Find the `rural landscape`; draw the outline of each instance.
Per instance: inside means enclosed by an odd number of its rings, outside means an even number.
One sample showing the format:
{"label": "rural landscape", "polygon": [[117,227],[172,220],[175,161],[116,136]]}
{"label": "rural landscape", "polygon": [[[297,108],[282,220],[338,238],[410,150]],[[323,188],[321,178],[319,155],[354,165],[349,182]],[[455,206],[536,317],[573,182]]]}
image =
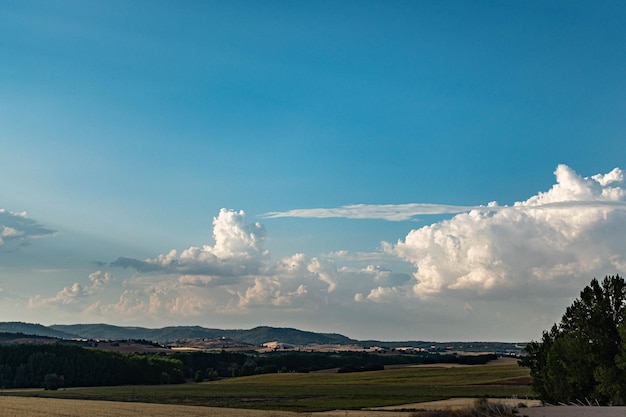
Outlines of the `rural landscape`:
{"label": "rural landscape", "polygon": [[0,0],[0,417],[625,417],[626,409],[626,0]]}
{"label": "rural landscape", "polygon": [[[76,405],[106,408],[95,415],[109,416],[136,413],[138,404],[164,404],[163,409],[153,405],[142,411],[151,415],[174,413],[178,415],[214,415],[219,412],[254,416],[261,412],[325,415],[331,413],[396,416],[473,415],[495,416],[514,415],[522,411],[550,413],[561,410],[557,405],[582,408],[594,412],[613,406],[624,406],[626,359],[626,281],[618,275],[599,281],[594,279],[566,311],[561,322],[545,333],[541,341],[525,344],[482,342],[446,343],[357,341],[338,334],[321,334],[293,329],[262,327],[249,330],[224,330],[195,327],[176,327],[160,329],[128,328],[105,325],[81,325],[47,326],[17,322],[0,322],[0,380],[4,410],[14,410],[15,415],[36,415],[40,412],[55,416],[86,415],[69,413]],[[153,338],[109,338],[104,335],[149,336]],[[540,405],[552,405],[551,409],[526,410]]]}
{"label": "rural landscape", "polygon": [[[459,398],[482,398],[519,399],[515,406],[533,397],[530,387],[529,371],[516,365],[521,346],[509,343],[453,343],[443,344],[420,342],[361,342],[336,335],[317,334],[293,329],[263,328],[253,331],[230,331],[232,335],[257,338],[263,333],[272,338],[257,344],[225,337],[209,338],[178,337],[191,329],[161,329],[177,337],[169,341],[91,338],[59,339],[59,329],[24,323],[0,323],[0,329],[28,329],[41,335],[2,332],[0,350],[0,371],[6,410],[19,409],[27,404],[41,404],[49,413],[53,403],[62,410],[64,400],[114,401],[117,407],[130,407],[119,403],[154,403],[189,407],[189,415],[215,415],[215,409],[261,410],[311,414],[341,411],[346,414],[367,409],[369,413],[401,413],[405,415],[420,409],[420,403]],[[89,331],[114,331],[112,326],[90,325]],[[116,328],[118,332],[144,332],[150,330]],[[251,411],[238,411],[247,415],[257,415]],[[50,403],[42,402],[44,398],[57,401]],[[66,332],[74,326],[63,326]],[[184,407],[175,415],[183,415]],[[197,407],[211,407],[203,411]]]}

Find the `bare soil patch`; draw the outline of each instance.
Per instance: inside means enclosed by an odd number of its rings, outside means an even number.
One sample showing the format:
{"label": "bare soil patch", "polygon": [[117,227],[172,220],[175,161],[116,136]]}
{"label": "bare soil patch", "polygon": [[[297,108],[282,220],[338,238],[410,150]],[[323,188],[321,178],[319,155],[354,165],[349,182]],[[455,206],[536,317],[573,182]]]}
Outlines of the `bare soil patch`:
{"label": "bare soil patch", "polygon": [[[371,410],[331,410],[333,411],[318,412],[312,413],[308,416],[315,417],[412,417],[414,412],[404,411],[393,411]],[[303,417],[303,415],[301,414],[298,416]]]}

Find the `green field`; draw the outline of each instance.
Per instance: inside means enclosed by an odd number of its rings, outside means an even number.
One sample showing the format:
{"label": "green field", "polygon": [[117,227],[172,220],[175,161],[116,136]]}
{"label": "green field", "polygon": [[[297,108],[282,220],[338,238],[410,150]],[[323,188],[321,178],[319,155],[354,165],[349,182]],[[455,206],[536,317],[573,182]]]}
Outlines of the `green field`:
{"label": "green field", "polygon": [[370,372],[339,374],[334,373],[284,374],[269,374],[235,378],[212,382],[194,384],[84,388],[53,391],[35,391],[19,393],[19,395],[62,398],[160,403],[171,404],[295,411],[308,412],[338,409],[354,409],[414,403],[458,397],[528,397],[532,395],[529,385],[517,385],[517,380],[529,376],[528,370],[514,365],[480,366],[449,368],[404,368]]}

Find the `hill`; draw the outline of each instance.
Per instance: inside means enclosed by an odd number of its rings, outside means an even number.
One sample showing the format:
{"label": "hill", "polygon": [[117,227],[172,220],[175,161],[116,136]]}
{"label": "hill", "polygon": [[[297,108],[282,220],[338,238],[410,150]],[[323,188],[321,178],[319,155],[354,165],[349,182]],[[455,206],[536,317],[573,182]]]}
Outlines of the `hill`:
{"label": "hill", "polygon": [[250,345],[259,346],[265,343],[274,342],[296,346],[319,345],[349,345],[367,347],[380,347],[388,349],[403,350],[407,348],[415,350],[437,352],[451,351],[466,352],[496,352],[500,354],[519,354],[527,343],[489,342],[440,342],[414,341],[388,342],[372,340],[360,341],[335,333],[318,333],[290,328],[279,328],[267,326],[261,326],[246,330],[242,329],[233,329],[229,330],[208,328],[197,326],[173,326],[153,329],[141,327],[119,326],[104,324],[81,324],[42,326],[44,325],[18,322],[0,322],[0,332],[51,337],[68,340],[73,339],[128,340],[142,340],[167,344],[183,341],[206,339],[216,341],[220,339],[229,340],[229,345]]}
{"label": "hill", "polygon": [[290,328],[277,328],[265,326],[261,326],[248,330],[236,330],[227,331],[226,337],[247,342],[248,343],[258,345],[269,342],[278,341],[284,343],[296,345],[327,344],[340,344],[344,345],[351,344],[358,344],[358,341],[339,334],[331,333],[317,333]]}
{"label": "hill", "polygon": [[147,340],[165,342],[179,339],[192,338],[216,338],[220,330],[207,329],[196,326],[167,327],[158,329],[153,329],[141,327],[126,327],[103,324],[76,324],[72,325],[53,325],[49,327],[54,330],[75,335],[81,338],[90,339],[129,340]]}
{"label": "hill", "polygon": [[50,344],[58,342],[60,339],[52,337],[44,336],[30,335],[26,335],[22,333],[16,333],[0,332],[0,345],[31,344]]}
{"label": "hill", "polygon": [[77,337],[73,334],[65,332],[59,329],[55,329],[38,324],[19,322],[0,322],[0,332],[27,335],[32,335],[64,339],[71,339]]}
{"label": "hill", "polygon": [[296,345],[323,344],[354,344],[359,342],[342,335],[309,332],[290,328],[277,328],[266,326],[262,326],[247,330],[226,330],[205,328],[198,326],[176,326],[153,329],[138,327],[123,327],[104,324],[77,324],[73,325],[54,325],[49,328],[63,333],[76,335],[81,338],[94,339],[127,340],[132,339],[138,340],[142,339],[165,343],[183,339],[213,339],[226,338],[236,340],[247,344],[256,345],[274,341]]}

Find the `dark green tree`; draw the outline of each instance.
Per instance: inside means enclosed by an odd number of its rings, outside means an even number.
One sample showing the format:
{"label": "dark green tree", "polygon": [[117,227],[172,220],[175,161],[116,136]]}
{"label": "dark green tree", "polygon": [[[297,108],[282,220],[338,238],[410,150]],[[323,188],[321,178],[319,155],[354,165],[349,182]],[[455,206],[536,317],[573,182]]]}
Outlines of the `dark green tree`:
{"label": "dark green tree", "polygon": [[580,297],[568,307],[559,324],[555,324],[550,331],[544,332],[541,343],[530,342],[525,349],[526,356],[519,365],[529,367],[533,378],[533,388],[542,399],[549,402],[570,402],[578,400],[593,399],[605,404],[623,404],[626,399],[626,341],[626,282],[618,275],[606,278],[600,283],[596,278],[580,292]]}
{"label": "dark green tree", "polygon": [[218,372],[211,368],[208,368],[206,371],[206,376],[207,380],[212,381],[219,379],[219,377]]}
{"label": "dark green tree", "polygon": [[25,387],[34,386],[30,382],[26,365],[21,363],[16,369],[15,373],[14,382],[14,387],[20,388]]}
{"label": "dark green tree", "polygon": [[7,364],[0,364],[0,388],[5,388],[14,386],[13,385],[13,372],[11,366]]}
{"label": "dark green tree", "polygon": [[202,371],[201,370],[197,370],[195,374],[194,381],[198,383],[203,382],[204,380],[204,375]]}
{"label": "dark green tree", "polygon": [[43,386],[45,390],[56,390],[64,386],[64,377],[63,375],[51,374],[47,374],[46,376],[45,374]]}

